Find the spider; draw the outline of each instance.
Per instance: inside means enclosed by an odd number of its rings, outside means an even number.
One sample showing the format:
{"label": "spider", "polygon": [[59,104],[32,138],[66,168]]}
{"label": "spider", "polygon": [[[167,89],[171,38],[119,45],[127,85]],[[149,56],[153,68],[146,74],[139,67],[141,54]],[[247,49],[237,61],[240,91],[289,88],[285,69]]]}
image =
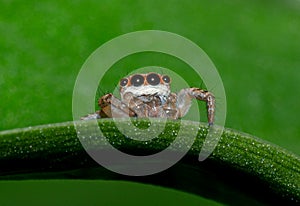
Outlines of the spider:
{"label": "spider", "polygon": [[213,125],[214,121],[215,101],[214,95],[208,91],[193,87],[180,90],[179,93],[170,93],[170,87],[171,79],[169,76],[151,72],[146,74],[135,74],[121,79],[119,83],[121,100],[118,99],[110,93],[99,98],[98,103],[100,110],[81,118],[83,120],[117,117],[157,117],[175,119],[185,116],[189,110],[193,98],[206,102],[207,110],[207,114],[209,126]]}

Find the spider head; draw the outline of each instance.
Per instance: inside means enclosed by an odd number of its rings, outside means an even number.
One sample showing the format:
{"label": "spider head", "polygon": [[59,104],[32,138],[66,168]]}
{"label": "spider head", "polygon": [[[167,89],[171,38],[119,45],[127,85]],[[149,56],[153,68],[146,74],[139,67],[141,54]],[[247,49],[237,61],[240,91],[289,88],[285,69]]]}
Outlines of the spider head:
{"label": "spider head", "polygon": [[146,74],[135,74],[121,79],[119,84],[120,86],[120,93],[122,98],[122,100],[125,95],[125,94],[130,93],[135,97],[139,97],[147,95],[168,96],[170,93],[170,84],[171,80],[169,76],[165,75],[161,75],[157,73],[148,73]]}

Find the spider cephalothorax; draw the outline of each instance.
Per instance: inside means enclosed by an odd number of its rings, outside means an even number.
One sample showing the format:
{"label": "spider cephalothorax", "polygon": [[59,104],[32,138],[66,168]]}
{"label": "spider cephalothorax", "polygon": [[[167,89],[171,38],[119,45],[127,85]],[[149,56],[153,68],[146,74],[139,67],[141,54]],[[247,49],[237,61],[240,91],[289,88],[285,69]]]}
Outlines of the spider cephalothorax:
{"label": "spider cephalothorax", "polygon": [[82,118],[83,119],[89,119],[111,117],[161,117],[175,119],[183,117],[188,111],[191,105],[191,100],[194,98],[200,100],[205,101],[207,106],[207,112],[209,125],[212,125],[214,120],[215,100],[214,96],[208,91],[197,88],[189,88],[183,89],[177,93],[170,93],[170,86],[171,80],[169,76],[151,72],[153,73],[141,74],[135,74],[121,79],[119,84],[120,88],[121,100],[117,99],[110,93],[103,96],[99,99],[98,104],[101,109],[95,113]]}

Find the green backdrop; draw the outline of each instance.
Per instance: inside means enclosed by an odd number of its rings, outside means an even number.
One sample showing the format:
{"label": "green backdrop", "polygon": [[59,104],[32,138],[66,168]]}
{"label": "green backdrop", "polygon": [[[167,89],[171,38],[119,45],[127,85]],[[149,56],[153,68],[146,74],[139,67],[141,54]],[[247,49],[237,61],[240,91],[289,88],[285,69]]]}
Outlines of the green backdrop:
{"label": "green backdrop", "polygon": [[[150,29],[170,31],[190,39],[200,46],[210,57],[218,69],[225,87],[228,107],[226,126],[257,136],[287,149],[300,155],[300,123],[299,119],[300,110],[298,102],[300,98],[299,86],[300,78],[300,5],[298,1],[261,0],[245,1],[208,1],[128,1],[112,0],[34,1],[17,1],[4,0],[0,4],[0,131],[16,128],[72,120],[72,92],[76,77],[84,61],[94,50],[107,41],[119,35],[134,31]],[[165,190],[160,193],[160,189],[136,184],[122,183],[122,187],[127,184],[129,198],[138,191],[145,191],[141,198],[148,196],[167,202],[176,197],[179,193]],[[129,59],[124,65],[134,67],[149,58],[145,57]],[[206,205],[206,200],[181,193],[187,201],[198,201]],[[111,193],[118,189],[102,181],[101,186]],[[18,183],[1,183],[0,189],[18,187]],[[82,191],[66,192],[67,196],[72,195],[76,204],[76,195]],[[100,199],[92,195],[96,202],[110,197],[104,192]],[[56,186],[47,186],[48,182],[44,187],[45,191],[55,191]],[[116,76],[111,79],[116,83],[120,77]],[[25,183],[24,192],[29,192]],[[125,198],[118,201],[125,203]],[[30,188],[33,183],[28,182]],[[90,191],[95,186],[90,186]],[[57,196],[63,199],[65,196]]]}

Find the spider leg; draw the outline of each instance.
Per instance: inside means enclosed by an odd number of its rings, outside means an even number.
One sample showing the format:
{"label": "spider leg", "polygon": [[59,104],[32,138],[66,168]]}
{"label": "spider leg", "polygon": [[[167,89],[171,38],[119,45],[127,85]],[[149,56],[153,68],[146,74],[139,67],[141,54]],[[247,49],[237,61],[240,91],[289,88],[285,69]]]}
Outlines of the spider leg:
{"label": "spider leg", "polygon": [[105,118],[107,117],[109,118],[114,117],[118,118],[125,117],[135,117],[136,115],[137,114],[124,103],[120,100],[115,97],[110,93],[103,96],[99,99],[98,104],[101,109],[99,112],[99,114],[101,118]]}
{"label": "spider leg", "polygon": [[101,109],[92,114],[88,114],[87,116],[81,118],[81,120],[86,120],[104,118],[109,118],[114,117],[118,118],[125,117],[135,117],[136,115],[134,111],[133,111],[129,108],[122,102],[111,94],[110,93],[103,96],[98,100],[98,104]]}
{"label": "spider leg", "polygon": [[167,118],[173,119],[177,119],[182,116],[181,115],[180,109],[178,109],[177,102],[177,94],[175,93],[171,93],[167,98],[162,107],[163,107],[164,113],[165,111],[165,116],[167,116]]}
{"label": "spider leg", "polygon": [[89,114],[85,116],[80,118],[80,120],[88,120],[95,119],[99,119],[100,117],[99,112],[98,114],[99,111],[96,112],[92,114]]}
{"label": "spider leg", "polygon": [[191,100],[194,98],[198,100],[204,101],[206,102],[207,112],[208,121],[209,125],[213,125],[214,120],[215,102],[215,98],[212,93],[208,92],[208,91],[197,88],[190,88],[186,89],[182,89],[178,94],[177,97],[177,106],[180,112],[180,117],[183,117],[188,111],[191,105]]}

